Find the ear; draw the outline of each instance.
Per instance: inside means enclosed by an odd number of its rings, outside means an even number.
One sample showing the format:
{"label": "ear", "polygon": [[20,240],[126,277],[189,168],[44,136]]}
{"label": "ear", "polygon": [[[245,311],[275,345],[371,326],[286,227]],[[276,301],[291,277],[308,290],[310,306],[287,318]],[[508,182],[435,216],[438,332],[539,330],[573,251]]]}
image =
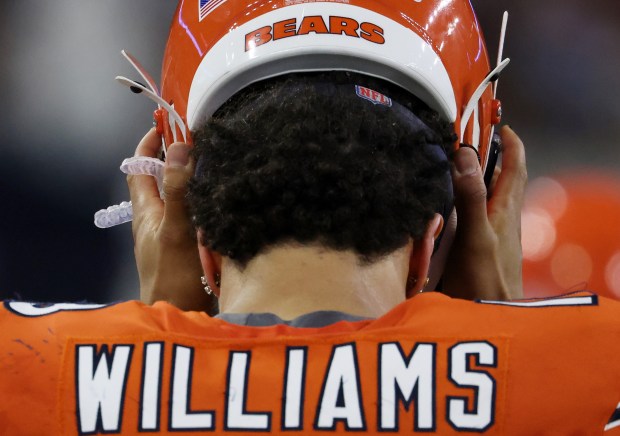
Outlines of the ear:
{"label": "ear", "polygon": [[202,231],[198,229],[197,235],[198,245],[198,249],[201,263],[205,276],[210,287],[216,296],[220,297],[220,289],[219,285],[216,285],[216,276],[221,278],[221,274],[222,258],[220,254],[210,249],[202,244]]}
{"label": "ear", "polygon": [[408,279],[407,280],[407,299],[418,293],[423,292],[426,285],[430,267],[430,263],[434,248],[435,241],[440,234],[444,223],[442,216],[437,213],[428,223],[424,234],[421,238],[414,240],[410,258]]}

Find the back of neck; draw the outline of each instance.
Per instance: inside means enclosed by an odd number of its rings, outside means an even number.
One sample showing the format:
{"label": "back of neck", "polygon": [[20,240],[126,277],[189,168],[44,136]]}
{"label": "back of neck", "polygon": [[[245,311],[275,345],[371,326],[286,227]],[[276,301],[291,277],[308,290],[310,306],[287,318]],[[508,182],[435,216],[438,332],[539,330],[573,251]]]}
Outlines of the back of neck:
{"label": "back of neck", "polygon": [[252,259],[244,269],[240,269],[228,259],[223,259],[220,307],[221,313],[273,313],[286,320],[292,319],[304,314],[319,311],[338,311],[365,317],[378,317],[404,300],[409,258],[407,246],[371,264],[362,264],[355,252],[330,250],[319,246],[287,245],[274,247]]}

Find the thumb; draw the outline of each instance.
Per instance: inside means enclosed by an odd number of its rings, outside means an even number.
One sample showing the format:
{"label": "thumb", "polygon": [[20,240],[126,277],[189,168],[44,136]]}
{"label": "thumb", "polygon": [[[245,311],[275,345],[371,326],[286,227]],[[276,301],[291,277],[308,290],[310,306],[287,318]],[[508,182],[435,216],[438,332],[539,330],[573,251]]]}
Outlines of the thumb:
{"label": "thumb", "polygon": [[482,173],[475,151],[467,147],[461,147],[453,154],[452,177],[455,196],[455,204],[458,216],[459,227],[473,230],[477,226],[479,226],[488,221],[487,214],[487,192]]}
{"label": "thumb", "polygon": [[163,187],[164,195],[164,220],[176,224],[185,224],[189,219],[186,204],[187,184],[193,173],[193,164],[190,160],[190,156],[191,146],[183,143],[175,143],[168,148],[164,173]]}

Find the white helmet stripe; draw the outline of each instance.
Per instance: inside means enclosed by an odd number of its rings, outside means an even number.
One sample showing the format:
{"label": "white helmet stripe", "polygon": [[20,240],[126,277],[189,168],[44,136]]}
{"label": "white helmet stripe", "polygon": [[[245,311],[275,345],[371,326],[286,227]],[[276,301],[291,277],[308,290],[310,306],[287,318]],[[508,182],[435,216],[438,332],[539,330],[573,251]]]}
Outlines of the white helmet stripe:
{"label": "white helmet stripe", "polygon": [[[188,102],[187,118],[190,129],[195,129],[201,121],[207,118],[233,94],[250,84],[263,79],[294,72],[338,70],[352,71],[378,77],[401,86],[424,101],[448,120],[455,121],[457,113],[455,95],[445,66],[431,46],[415,32],[379,14],[357,6],[332,3],[307,3],[273,10],[230,31],[212,47],[202,60],[193,79]],[[304,20],[321,18],[327,29],[331,21],[340,17],[351,20],[358,25],[356,34],[351,35],[347,32],[299,32]],[[271,33],[274,23],[286,23],[286,37],[275,38]],[[264,31],[266,38],[255,46],[247,43],[246,38]],[[372,36],[367,29],[375,30]],[[334,38],[341,38],[336,45]]]}

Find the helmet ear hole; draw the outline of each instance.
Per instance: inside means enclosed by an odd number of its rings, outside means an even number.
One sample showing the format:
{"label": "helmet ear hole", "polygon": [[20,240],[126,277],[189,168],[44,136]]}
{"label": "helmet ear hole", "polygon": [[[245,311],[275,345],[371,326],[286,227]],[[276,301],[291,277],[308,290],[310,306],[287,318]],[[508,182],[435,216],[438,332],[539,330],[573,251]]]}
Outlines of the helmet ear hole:
{"label": "helmet ear hole", "polygon": [[491,124],[496,125],[501,123],[501,121],[503,113],[502,105],[500,100],[495,99],[491,101]]}
{"label": "helmet ear hole", "polygon": [[501,140],[499,134],[494,134],[491,142],[487,160],[486,165],[484,176],[484,183],[488,190],[492,181],[495,170],[501,151]]}

